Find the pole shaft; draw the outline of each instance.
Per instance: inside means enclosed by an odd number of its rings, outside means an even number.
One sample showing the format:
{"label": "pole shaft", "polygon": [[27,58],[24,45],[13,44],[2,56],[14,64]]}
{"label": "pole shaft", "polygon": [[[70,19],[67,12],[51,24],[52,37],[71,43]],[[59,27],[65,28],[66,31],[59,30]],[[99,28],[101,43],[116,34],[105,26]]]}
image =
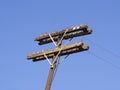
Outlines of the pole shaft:
{"label": "pole shaft", "polygon": [[[45,90],[50,90],[51,88],[52,83],[54,75],[54,73],[56,69],[56,65],[58,57],[57,53],[56,55],[53,56],[53,58],[52,62],[53,66],[51,67],[50,68],[50,69],[47,81],[46,85]],[[60,47],[62,43],[62,40],[59,38],[57,42],[57,47]],[[55,61],[55,62],[54,63],[54,61]]]}
{"label": "pole shaft", "polygon": [[[52,84],[54,73],[54,72],[56,68],[56,61],[53,65],[53,67],[50,67],[50,69],[47,81],[46,85],[45,90],[50,90]],[[53,60],[53,62],[56,57],[54,55]]]}

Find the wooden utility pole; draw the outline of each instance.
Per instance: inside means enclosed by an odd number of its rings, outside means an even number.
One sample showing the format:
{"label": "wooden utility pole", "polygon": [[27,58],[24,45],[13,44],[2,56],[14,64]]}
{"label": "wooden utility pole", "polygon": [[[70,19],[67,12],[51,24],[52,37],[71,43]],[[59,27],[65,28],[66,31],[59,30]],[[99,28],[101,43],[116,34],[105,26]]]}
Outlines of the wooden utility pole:
{"label": "wooden utility pole", "polygon": [[[46,85],[45,90],[50,90],[52,84],[54,73],[54,72],[56,68],[56,62],[52,64],[54,65],[51,67],[50,68],[50,69],[47,81]],[[55,60],[56,56],[54,56],[53,58],[53,62]]]}
{"label": "wooden utility pole", "polygon": [[[58,57],[58,55],[56,53],[53,57],[52,64],[54,65],[50,67],[50,69],[47,81],[46,85],[45,90],[50,90],[52,83],[54,75],[55,69],[56,69],[56,65]],[[56,48],[62,47],[61,46],[61,42],[59,38],[57,42],[57,47]]]}
{"label": "wooden utility pole", "polygon": [[[39,43],[39,45],[41,45],[53,42],[54,43],[56,47],[55,49],[42,52],[41,52],[34,54],[28,55],[27,57],[28,61],[30,59],[32,59],[33,62],[44,60],[47,60],[48,61],[50,65],[50,69],[48,77],[46,84],[45,90],[50,90],[51,88],[52,83],[53,79],[57,64],[58,60],[57,62],[59,56],[67,55],[69,54],[85,51],[89,49],[89,46],[86,45],[85,47],[84,44],[82,41],[71,45],[62,46],[62,41],[65,40],[76,37],[90,34],[92,33],[92,30],[88,30],[88,26],[86,25],[81,25],[83,26],[79,26],[63,30],[59,32],[54,32],[50,34],[48,34],[42,35],[36,38],[35,37],[35,41],[38,41]],[[53,59],[52,62],[48,59],[51,58]]]}

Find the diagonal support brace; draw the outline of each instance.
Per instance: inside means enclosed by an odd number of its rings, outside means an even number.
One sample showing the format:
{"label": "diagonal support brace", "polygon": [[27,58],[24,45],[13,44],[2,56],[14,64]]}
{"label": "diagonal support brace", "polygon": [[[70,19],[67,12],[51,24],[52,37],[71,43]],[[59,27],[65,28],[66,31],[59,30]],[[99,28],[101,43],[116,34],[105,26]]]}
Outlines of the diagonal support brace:
{"label": "diagonal support brace", "polygon": [[51,39],[55,46],[57,46],[57,45],[51,35],[50,33],[49,35],[50,39]]}
{"label": "diagonal support brace", "polygon": [[42,52],[44,53],[44,56],[50,65],[52,69],[53,65],[50,61],[45,53],[46,52]]}

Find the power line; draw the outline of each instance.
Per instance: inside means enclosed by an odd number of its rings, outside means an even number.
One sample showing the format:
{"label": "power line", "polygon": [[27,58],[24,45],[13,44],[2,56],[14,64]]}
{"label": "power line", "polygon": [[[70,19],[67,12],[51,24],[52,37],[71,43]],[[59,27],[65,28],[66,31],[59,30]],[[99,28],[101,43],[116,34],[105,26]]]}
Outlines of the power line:
{"label": "power line", "polygon": [[85,37],[84,38],[89,41],[96,46],[104,51],[105,51],[110,54],[114,56],[115,57],[120,58],[120,55],[117,54],[106,48],[95,42]]}
{"label": "power line", "polygon": [[97,55],[97,54],[94,53],[90,51],[88,51],[89,54],[94,56],[100,60],[104,61],[104,62],[109,64],[115,68],[120,70],[120,66],[118,66],[109,61],[102,57]]}

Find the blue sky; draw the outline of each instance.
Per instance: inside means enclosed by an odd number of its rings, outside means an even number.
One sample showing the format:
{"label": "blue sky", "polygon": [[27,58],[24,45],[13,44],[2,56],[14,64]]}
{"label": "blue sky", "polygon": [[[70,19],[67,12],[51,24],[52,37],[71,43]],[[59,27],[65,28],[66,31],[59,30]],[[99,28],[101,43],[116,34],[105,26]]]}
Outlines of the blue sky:
{"label": "blue sky", "polygon": [[31,53],[38,51],[42,51],[45,47],[45,49],[49,49],[54,45],[52,44],[45,46],[38,46],[36,42],[34,42],[34,38],[46,32],[59,31],[67,27],[70,27],[78,25],[88,24],[89,28],[93,28],[93,34],[86,36],[77,38],[72,40],[72,43],[79,42],[77,41],[83,40],[85,44],[89,45],[90,47],[89,51],[75,54],[68,57],[59,67],[55,78],[51,90],[106,90],[120,90],[120,40],[119,42],[120,36],[120,32],[119,28],[120,24],[120,1],[118,0],[76,0],[17,0],[0,0],[0,42],[1,40],[0,49],[0,56],[1,60],[0,65],[0,90],[44,90],[45,85],[49,69],[49,65],[47,61],[33,63],[32,61],[27,61],[26,56]]}

